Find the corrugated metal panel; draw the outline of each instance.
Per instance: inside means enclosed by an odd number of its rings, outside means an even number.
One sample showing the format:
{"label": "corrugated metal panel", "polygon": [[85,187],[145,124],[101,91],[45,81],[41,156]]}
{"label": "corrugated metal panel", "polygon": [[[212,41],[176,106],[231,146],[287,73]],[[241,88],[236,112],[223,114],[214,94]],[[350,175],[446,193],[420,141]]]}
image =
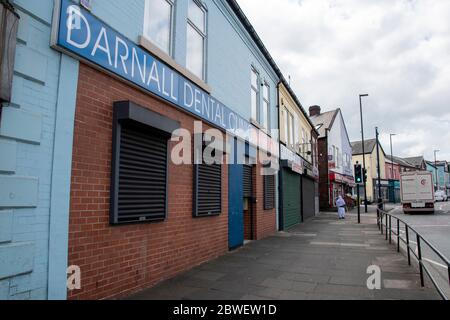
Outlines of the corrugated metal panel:
{"label": "corrugated metal panel", "polygon": [[266,210],[270,210],[275,208],[275,175],[267,175],[265,176],[264,177],[264,209]]}
{"label": "corrugated metal panel", "polygon": [[217,164],[211,165],[202,164],[196,166],[196,185],[195,196],[194,215],[199,217],[204,216],[217,215],[221,213],[221,208],[222,178],[222,166]]}
{"label": "corrugated metal panel", "polygon": [[301,176],[291,171],[292,170],[283,169],[283,221],[284,229],[287,230],[301,222],[301,189],[300,191]]}
{"label": "corrugated metal panel", "polygon": [[167,172],[167,142],[166,138],[138,128],[124,125],[121,130],[120,145],[119,174],[118,181],[119,185],[118,192],[118,223],[126,223],[144,221],[156,221],[163,220],[166,215],[166,194]]}
{"label": "corrugated metal panel", "polygon": [[313,180],[303,177],[302,178],[302,189],[303,209],[302,211],[303,215],[303,219],[304,221],[310,218],[315,216],[315,183]]}
{"label": "corrugated metal panel", "polygon": [[252,192],[253,188],[252,189],[253,181],[253,170],[252,166],[244,165],[243,168],[243,186],[244,198],[249,198],[253,196]]}

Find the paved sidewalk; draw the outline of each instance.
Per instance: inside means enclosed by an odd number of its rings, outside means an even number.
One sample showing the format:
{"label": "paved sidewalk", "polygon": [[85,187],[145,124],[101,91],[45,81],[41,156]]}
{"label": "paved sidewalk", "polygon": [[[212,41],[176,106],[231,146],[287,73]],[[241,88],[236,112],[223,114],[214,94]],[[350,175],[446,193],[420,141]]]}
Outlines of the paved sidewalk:
{"label": "paved sidewalk", "polygon": [[[149,300],[234,300],[285,299],[289,300],[382,299],[404,299],[408,300],[439,299],[438,295],[433,288],[420,288],[418,271],[408,265],[404,256],[397,253],[394,246],[389,246],[377,230],[375,214],[363,215],[361,225],[356,224],[356,215],[350,213],[346,221],[338,221],[336,213],[322,213],[321,215],[284,233],[279,233],[264,240],[253,242],[242,248],[210,262],[197,267],[186,273],[133,296],[128,299]],[[382,268],[382,289],[373,291],[366,288],[367,277],[366,270],[370,265],[376,265]]]}

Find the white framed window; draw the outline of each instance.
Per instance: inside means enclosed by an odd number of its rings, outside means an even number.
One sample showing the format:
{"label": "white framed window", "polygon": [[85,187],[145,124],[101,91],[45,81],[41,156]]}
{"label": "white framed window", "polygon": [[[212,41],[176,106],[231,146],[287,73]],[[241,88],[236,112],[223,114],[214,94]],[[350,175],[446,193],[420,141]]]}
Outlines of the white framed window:
{"label": "white framed window", "polygon": [[172,51],[173,18],[174,12],[175,0],[146,0],[145,4],[144,25],[144,36],[148,39],[168,55],[171,55]]}
{"label": "white framed window", "polygon": [[295,114],[294,117],[294,139],[293,144],[294,142],[297,153],[300,151],[299,148],[300,141],[299,140],[299,119],[297,114]]}
{"label": "white framed window", "polygon": [[263,90],[262,115],[261,124],[265,129],[269,129],[269,125],[270,105],[270,89],[269,85],[265,82],[263,86]]}
{"label": "white framed window", "polygon": [[260,95],[259,82],[260,84],[259,73],[253,68],[252,67],[251,74],[251,117],[253,120],[258,121],[258,112],[260,104]]}
{"label": "white framed window", "polygon": [[189,0],[187,26],[187,39],[186,62],[186,68],[199,78],[205,81],[206,77],[206,51],[207,29],[207,12],[205,8],[195,0]]}
{"label": "white framed window", "polygon": [[293,115],[289,113],[289,145],[292,147],[294,143],[295,140],[294,135],[294,119]]}

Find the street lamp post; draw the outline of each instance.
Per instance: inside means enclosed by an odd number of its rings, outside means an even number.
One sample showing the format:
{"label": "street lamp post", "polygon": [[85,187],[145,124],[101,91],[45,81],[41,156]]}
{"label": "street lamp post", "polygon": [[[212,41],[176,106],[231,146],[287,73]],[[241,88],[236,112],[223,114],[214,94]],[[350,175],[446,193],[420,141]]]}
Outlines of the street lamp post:
{"label": "street lamp post", "polygon": [[378,180],[377,178],[378,184],[378,207],[381,211],[383,208],[382,200],[381,183],[381,172],[380,155],[380,151],[379,134],[378,127],[376,127],[376,134],[377,160],[377,168]]}
{"label": "street lamp post", "polygon": [[[391,179],[394,180],[395,180],[394,173],[394,159],[393,152],[392,137],[397,135],[395,134],[390,134],[390,140],[391,158]],[[395,185],[393,188],[393,198],[394,204],[396,203],[395,194]]]}
{"label": "street lamp post", "polygon": [[437,153],[441,151],[439,150],[434,150],[435,169],[436,183],[436,192],[439,188],[438,174],[437,159]]}
{"label": "street lamp post", "polygon": [[367,184],[365,176],[366,169],[365,156],[365,146],[364,133],[363,116],[362,103],[362,99],[363,97],[367,97],[370,95],[366,94],[360,94],[359,97],[360,106],[361,126],[362,143],[363,161],[363,168],[364,172],[363,177],[364,189],[365,209],[365,213],[368,213],[367,192]]}

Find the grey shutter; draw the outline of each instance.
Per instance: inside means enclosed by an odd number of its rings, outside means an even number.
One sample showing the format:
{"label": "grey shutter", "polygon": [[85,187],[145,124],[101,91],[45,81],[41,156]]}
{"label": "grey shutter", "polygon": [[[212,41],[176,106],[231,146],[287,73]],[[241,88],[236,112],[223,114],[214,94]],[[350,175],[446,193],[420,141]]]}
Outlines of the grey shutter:
{"label": "grey shutter", "polygon": [[271,210],[275,208],[275,175],[265,175],[264,178],[264,210]]}
{"label": "grey shutter", "polygon": [[222,212],[222,199],[221,195],[222,191],[222,167],[218,164],[208,165],[203,164],[194,166],[195,170],[194,203],[194,216],[198,217],[218,215]]}
{"label": "grey shutter", "polygon": [[117,223],[125,223],[159,221],[165,219],[167,207],[166,199],[167,177],[167,138],[149,129],[146,130],[133,125],[121,125],[118,183],[117,216]]}
{"label": "grey shutter", "polygon": [[243,186],[244,198],[250,198],[254,195],[252,195],[253,173],[252,166],[244,165],[243,168]]}

